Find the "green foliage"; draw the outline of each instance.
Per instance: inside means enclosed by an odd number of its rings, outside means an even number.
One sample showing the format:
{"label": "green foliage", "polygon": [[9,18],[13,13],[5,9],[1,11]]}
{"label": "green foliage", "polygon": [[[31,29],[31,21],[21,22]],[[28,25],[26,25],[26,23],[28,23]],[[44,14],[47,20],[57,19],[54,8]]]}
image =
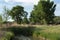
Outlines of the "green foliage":
{"label": "green foliage", "polygon": [[60,24],[60,16],[55,16],[54,20],[55,22],[55,24]]}
{"label": "green foliage", "polygon": [[59,30],[60,32],[60,27],[59,26],[55,26],[49,27],[51,26],[47,26],[45,27],[40,27],[40,29],[44,28],[42,29],[44,30],[40,30],[40,36],[44,37],[45,38],[47,39],[45,40],[49,39],[50,40],[59,40],[60,38],[60,34]]}
{"label": "green foliage", "polygon": [[2,23],[3,22],[2,17],[0,14],[0,23]]}
{"label": "green foliage", "polygon": [[41,1],[43,0],[39,1],[38,5],[36,5],[35,4],[34,9],[31,13],[30,20],[32,23],[38,23],[45,24],[54,23],[53,20],[55,15],[54,14],[55,8],[56,6],[52,0],[50,3],[50,0],[44,1],[46,0]]}
{"label": "green foliage", "polygon": [[8,31],[9,31],[13,33],[14,33],[15,36],[21,36],[19,35],[28,36],[32,36],[35,29],[35,27],[22,27],[24,28],[16,27],[9,27],[11,28],[2,29]]}
{"label": "green foliage", "polygon": [[3,40],[11,40],[14,36],[15,35],[11,32],[6,32],[5,35],[0,39]]}
{"label": "green foliage", "polygon": [[[12,40],[11,37],[13,37],[13,40],[14,40],[14,37],[16,37],[17,36],[19,38],[19,36],[21,36],[22,35],[26,37],[27,36],[27,37],[32,37],[32,40],[41,40],[41,39],[45,39],[45,40],[60,40],[60,27],[59,26],[47,26],[47,25],[41,26],[41,25],[37,27],[32,27],[30,26],[30,27],[10,27],[10,28],[6,28],[5,29],[3,28],[2,30],[4,30],[4,31],[9,31],[7,33],[5,33],[6,34],[5,37],[4,36],[2,40],[6,39],[5,40],[10,40],[10,39]],[[14,35],[12,36],[12,34]],[[18,39],[15,39],[18,40]],[[40,38],[42,38],[40,39]],[[33,37],[32,36],[33,36]]]}
{"label": "green foliage", "polygon": [[[32,26],[27,27],[23,26],[25,27],[19,26],[20,27],[13,26],[15,27],[3,28],[0,30],[7,31],[8,31],[4,37],[3,36],[3,40],[5,39],[6,40],[16,40],[14,39],[18,40],[20,36],[28,37],[32,37],[35,30],[35,27],[30,27]],[[13,32],[13,36],[12,34]],[[11,32],[11,33],[10,34],[10,32]],[[12,37],[11,38],[11,36],[12,36]],[[17,37],[17,38],[16,39],[16,37]]]}
{"label": "green foliage", "polygon": [[[34,38],[36,34],[37,37],[40,37],[45,40],[60,40],[60,27],[58,26],[45,26],[47,25],[41,26],[41,25],[36,28],[34,29],[36,29],[33,35],[34,35]],[[39,40],[40,40],[40,39],[39,38]]]}
{"label": "green foliage", "polygon": [[28,16],[25,14],[27,14],[25,10],[24,12],[24,7],[20,6],[16,5],[18,6],[13,7],[11,11],[10,16],[18,23],[22,23],[22,19],[26,16]]}
{"label": "green foliage", "polygon": [[27,16],[28,14],[26,11],[25,13],[27,14],[24,14],[24,17],[22,21],[23,25],[24,23],[27,24],[29,23]]}
{"label": "green foliage", "polygon": [[24,18],[22,23],[25,24],[23,23],[28,24],[29,24],[29,22],[27,18]]}

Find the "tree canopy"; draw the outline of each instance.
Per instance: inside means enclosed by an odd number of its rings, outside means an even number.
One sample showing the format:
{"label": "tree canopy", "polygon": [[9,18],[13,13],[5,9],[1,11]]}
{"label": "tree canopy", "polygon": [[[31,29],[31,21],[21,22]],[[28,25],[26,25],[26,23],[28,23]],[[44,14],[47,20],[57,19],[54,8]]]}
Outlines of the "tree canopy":
{"label": "tree canopy", "polygon": [[53,20],[55,16],[54,13],[56,8],[56,4],[53,3],[55,2],[48,0],[40,0],[38,3],[38,5],[34,5],[34,8],[32,12],[31,13],[30,20],[32,23],[36,23],[45,24],[54,23]]}
{"label": "tree canopy", "polygon": [[26,16],[27,16],[27,12],[25,10],[24,12],[24,7],[18,5],[14,7],[13,7],[10,13],[10,16],[18,23],[22,23],[22,19]]}

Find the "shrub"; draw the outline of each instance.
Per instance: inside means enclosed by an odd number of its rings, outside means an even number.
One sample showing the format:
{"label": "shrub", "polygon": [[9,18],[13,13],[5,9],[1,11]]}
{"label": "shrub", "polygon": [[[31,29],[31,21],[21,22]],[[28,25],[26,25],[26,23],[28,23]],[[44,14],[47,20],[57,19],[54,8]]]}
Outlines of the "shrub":
{"label": "shrub", "polygon": [[0,39],[3,40],[11,40],[14,36],[15,35],[11,32],[6,32],[5,35]]}

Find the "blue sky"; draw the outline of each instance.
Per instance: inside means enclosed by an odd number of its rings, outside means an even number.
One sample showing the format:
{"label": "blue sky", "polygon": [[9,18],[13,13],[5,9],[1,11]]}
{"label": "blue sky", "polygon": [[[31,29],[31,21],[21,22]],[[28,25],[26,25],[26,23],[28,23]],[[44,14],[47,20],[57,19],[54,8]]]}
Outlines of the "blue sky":
{"label": "blue sky", "polygon": [[[5,6],[10,9],[12,9],[13,6],[20,5],[24,7],[25,9],[24,10],[28,12],[30,16],[30,12],[32,11],[33,7],[33,6],[37,4],[39,0],[0,0],[0,14],[4,13],[3,12],[3,10],[4,6]],[[56,4],[57,4],[56,10],[55,13],[56,16],[60,16],[60,0],[53,0],[55,3]],[[51,0],[51,1],[52,1],[52,0]]]}

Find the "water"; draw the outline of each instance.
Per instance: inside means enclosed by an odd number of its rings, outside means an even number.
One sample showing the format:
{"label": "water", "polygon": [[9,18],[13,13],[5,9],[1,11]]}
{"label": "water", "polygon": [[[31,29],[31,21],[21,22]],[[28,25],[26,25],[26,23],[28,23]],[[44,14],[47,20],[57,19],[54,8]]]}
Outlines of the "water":
{"label": "water", "polygon": [[32,40],[31,37],[27,37],[22,35],[20,36],[16,36],[14,40]]}

